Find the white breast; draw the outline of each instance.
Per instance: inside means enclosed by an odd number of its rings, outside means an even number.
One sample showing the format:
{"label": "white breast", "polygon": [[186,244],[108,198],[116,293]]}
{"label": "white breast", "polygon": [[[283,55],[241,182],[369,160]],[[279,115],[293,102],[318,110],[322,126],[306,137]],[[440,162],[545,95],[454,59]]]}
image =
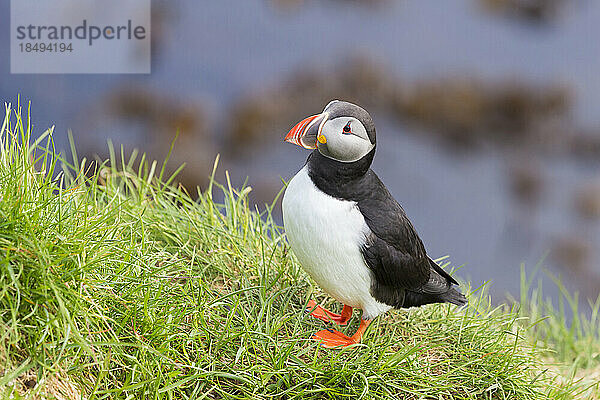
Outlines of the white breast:
{"label": "white breast", "polygon": [[370,231],[355,202],[336,199],[320,191],[311,180],[306,165],[288,184],[282,203],[284,224],[287,237],[293,251],[302,266],[321,288],[335,299],[349,306],[363,309],[365,318],[372,318],[392,308],[375,300],[370,294],[371,274],[363,259],[360,249]]}

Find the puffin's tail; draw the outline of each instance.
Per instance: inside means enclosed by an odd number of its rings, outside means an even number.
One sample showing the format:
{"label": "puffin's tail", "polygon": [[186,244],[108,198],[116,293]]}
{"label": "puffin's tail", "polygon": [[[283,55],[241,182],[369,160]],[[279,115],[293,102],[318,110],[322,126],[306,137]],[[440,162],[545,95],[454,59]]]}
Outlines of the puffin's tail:
{"label": "puffin's tail", "polygon": [[457,290],[454,288],[450,288],[447,292],[441,295],[440,296],[440,300],[441,299],[445,302],[451,303],[460,306],[467,304],[467,300],[465,296]]}

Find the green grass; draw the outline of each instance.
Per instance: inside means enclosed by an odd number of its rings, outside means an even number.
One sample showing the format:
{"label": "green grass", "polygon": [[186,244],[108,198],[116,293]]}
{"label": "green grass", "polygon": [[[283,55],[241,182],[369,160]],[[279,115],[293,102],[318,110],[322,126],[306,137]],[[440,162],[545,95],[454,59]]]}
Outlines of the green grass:
{"label": "green grass", "polygon": [[[567,328],[560,310],[552,309],[525,277],[523,306],[493,306],[483,287],[469,291],[469,305],[461,309],[445,304],[391,312],[372,323],[362,344],[340,350],[327,350],[310,340],[311,334],[325,326],[302,311],[311,297],[333,308],[339,307],[310,282],[289,250],[282,231],[271,219],[271,205],[259,212],[247,206],[248,187],[237,190],[212,183],[196,200],[164,174],[164,165],[112,151],[110,160],[92,168],[87,160],[78,160],[73,146],[71,163],[54,151],[51,129],[34,139],[30,131],[29,112],[7,108],[0,135],[0,398],[75,398],[78,393],[89,399],[112,398],[179,398],[337,399],[341,398],[474,399],[566,399],[599,396],[590,373],[598,368],[598,339],[597,302],[591,319],[578,315],[575,329]],[[224,192],[224,205],[213,202],[213,191]],[[357,313],[345,331],[353,332],[359,321]]]}

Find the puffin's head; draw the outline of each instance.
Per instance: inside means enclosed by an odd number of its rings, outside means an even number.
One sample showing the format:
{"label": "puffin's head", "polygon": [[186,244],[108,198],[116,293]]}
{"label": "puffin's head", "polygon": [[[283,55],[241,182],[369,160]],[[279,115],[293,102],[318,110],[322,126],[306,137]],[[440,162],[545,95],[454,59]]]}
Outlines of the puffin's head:
{"label": "puffin's head", "polygon": [[342,162],[353,162],[359,160],[374,149],[376,142],[375,126],[371,117],[367,111],[357,105],[344,101],[334,100],[327,105],[322,113],[306,118],[294,126],[286,136],[284,140],[301,146],[308,149],[317,149],[324,156]]}

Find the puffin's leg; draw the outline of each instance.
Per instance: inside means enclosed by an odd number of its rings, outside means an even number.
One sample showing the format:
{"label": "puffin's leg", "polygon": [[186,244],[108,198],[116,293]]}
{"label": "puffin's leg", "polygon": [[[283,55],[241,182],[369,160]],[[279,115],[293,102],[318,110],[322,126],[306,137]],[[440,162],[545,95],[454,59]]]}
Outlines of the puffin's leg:
{"label": "puffin's leg", "polygon": [[360,343],[362,337],[366,329],[371,322],[371,320],[361,319],[360,325],[355,334],[350,337],[338,331],[332,330],[323,330],[318,332],[314,335],[314,339],[322,342],[322,346],[327,348],[331,348],[340,346],[345,347],[352,344]]}
{"label": "puffin's leg", "polygon": [[330,311],[316,304],[316,302],[310,299],[307,305],[307,311],[309,311],[311,316],[326,322],[334,322],[340,325],[345,325],[352,316],[352,307],[345,304],[341,313],[342,314],[337,314]]}

